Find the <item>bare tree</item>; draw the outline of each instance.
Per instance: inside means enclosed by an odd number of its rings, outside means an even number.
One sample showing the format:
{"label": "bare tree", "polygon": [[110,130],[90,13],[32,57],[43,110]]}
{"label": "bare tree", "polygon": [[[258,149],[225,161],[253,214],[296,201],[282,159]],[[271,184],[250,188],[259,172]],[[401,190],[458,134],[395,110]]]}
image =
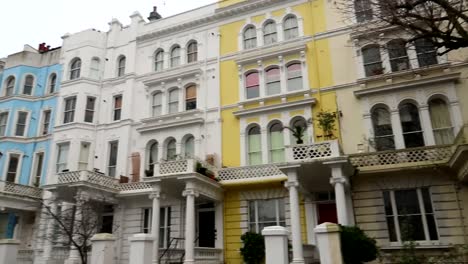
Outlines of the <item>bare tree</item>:
{"label": "bare tree", "polygon": [[343,11],[347,19],[358,22],[356,29],[362,31],[366,30],[372,34],[383,28],[393,28],[397,31],[403,31],[407,37],[407,42],[414,42],[420,40],[429,41],[431,46],[435,47],[440,55],[468,46],[468,0],[352,0],[337,0],[335,3],[337,8]]}
{"label": "bare tree", "polygon": [[44,224],[40,226],[40,234],[37,238],[51,245],[69,246],[78,253],[82,263],[87,264],[89,255],[91,248],[91,238],[97,233],[112,233],[117,228],[106,218],[108,210],[112,210],[112,205],[107,204],[103,199],[95,200],[79,198],[74,200],[74,203],[65,203],[59,204],[55,201],[39,201],[43,209],[42,214],[42,220]]}

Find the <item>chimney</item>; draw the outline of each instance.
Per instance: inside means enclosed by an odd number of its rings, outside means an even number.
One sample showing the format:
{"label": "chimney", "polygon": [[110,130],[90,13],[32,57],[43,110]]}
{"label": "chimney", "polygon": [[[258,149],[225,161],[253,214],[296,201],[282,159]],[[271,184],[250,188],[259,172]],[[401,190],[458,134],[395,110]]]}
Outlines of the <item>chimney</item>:
{"label": "chimney", "polygon": [[162,16],[157,12],[157,8],[155,5],[153,8],[153,11],[151,12],[149,17],[148,18],[149,21],[154,21],[162,18]]}

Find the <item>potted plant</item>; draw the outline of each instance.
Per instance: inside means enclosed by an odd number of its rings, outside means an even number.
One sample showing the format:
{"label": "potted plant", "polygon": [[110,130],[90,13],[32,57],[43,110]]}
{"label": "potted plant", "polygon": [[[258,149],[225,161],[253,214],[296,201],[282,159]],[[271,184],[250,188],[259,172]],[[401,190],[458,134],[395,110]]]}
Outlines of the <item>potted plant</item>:
{"label": "potted plant", "polygon": [[303,144],[303,138],[305,134],[306,130],[306,128],[302,126],[296,126],[293,128],[286,126],[285,126],[282,128],[290,130],[292,133],[292,137],[293,135],[296,140],[296,144]]}
{"label": "potted plant", "polygon": [[196,172],[203,175],[207,176],[207,168],[203,166],[200,162],[197,162],[196,165]]}
{"label": "potted plant", "polygon": [[320,111],[317,115],[317,119],[318,125],[322,130],[324,134],[323,137],[327,139],[331,139],[334,135],[333,136],[333,131],[335,128],[335,122],[337,117],[336,112],[322,111]]}

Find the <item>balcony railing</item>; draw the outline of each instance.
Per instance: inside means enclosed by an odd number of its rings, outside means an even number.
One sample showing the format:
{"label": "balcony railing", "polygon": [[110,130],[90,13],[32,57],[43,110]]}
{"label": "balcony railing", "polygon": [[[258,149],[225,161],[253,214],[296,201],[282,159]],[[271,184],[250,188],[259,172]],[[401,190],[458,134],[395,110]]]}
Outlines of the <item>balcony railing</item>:
{"label": "balcony railing", "polygon": [[71,172],[64,172],[58,174],[58,184],[82,183],[91,184],[110,189],[115,190],[118,188],[119,180],[105,175],[100,173],[88,171],[73,171]]}
{"label": "balcony railing", "polygon": [[0,192],[8,194],[16,195],[30,198],[35,199],[41,199],[42,197],[42,190],[41,188],[24,185],[9,182],[1,181],[0,182]]}
{"label": "balcony railing", "polygon": [[252,179],[274,177],[286,177],[283,173],[277,166],[269,164],[264,165],[260,165],[240,167],[227,168],[219,170],[218,177],[220,181],[235,181],[239,180]]}
{"label": "balcony railing", "polygon": [[452,145],[444,145],[442,146],[435,146],[415,148],[368,153],[356,154],[351,155],[349,158],[352,165],[362,170],[372,170],[387,169],[396,167],[415,166],[425,166],[441,164],[448,162],[448,161],[452,155]]}
{"label": "balcony railing", "polygon": [[190,158],[186,159],[183,159],[171,161],[163,161],[155,164],[153,171],[153,176],[160,176],[176,174],[187,173],[193,173],[197,172],[197,164],[201,164],[201,167],[206,168],[209,173],[216,176],[218,169],[212,165],[200,159],[196,158]]}
{"label": "balcony railing", "polygon": [[288,162],[301,161],[310,161],[327,158],[339,157],[341,153],[338,140],[334,140],[332,141],[328,141],[309,144],[296,145],[288,146],[286,148],[286,159]]}

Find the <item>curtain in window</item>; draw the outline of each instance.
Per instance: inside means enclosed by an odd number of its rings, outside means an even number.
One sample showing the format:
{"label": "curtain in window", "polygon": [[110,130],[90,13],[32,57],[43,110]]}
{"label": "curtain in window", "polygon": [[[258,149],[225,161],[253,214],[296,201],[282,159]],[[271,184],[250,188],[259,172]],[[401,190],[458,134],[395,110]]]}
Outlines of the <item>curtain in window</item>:
{"label": "curtain in window", "polygon": [[244,49],[248,49],[257,47],[256,31],[255,27],[251,26],[244,31]]}
{"label": "curtain in window", "polygon": [[249,165],[258,165],[262,164],[262,160],[261,139],[261,134],[259,126],[255,126],[250,129],[248,133],[248,149],[249,161]]}
{"label": "curtain in window", "polygon": [[263,30],[264,32],[264,44],[266,45],[271,44],[277,42],[277,35],[276,26],[275,22],[271,21],[266,24],[265,25]]}
{"label": "curtain in window", "polygon": [[434,99],[429,102],[429,108],[432,126],[436,144],[452,144],[454,139],[454,134],[451,119],[450,113],[446,103],[441,99]]}
{"label": "curtain in window", "polygon": [[267,95],[271,95],[278,94],[281,92],[280,73],[280,72],[279,68],[272,68],[266,71],[266,88]]}
{"label": "curtain in window", "polygon": [[191,110],[196,109],[197,105],[196,106],[197,100],[197,89],[195,85],[192,85],[186,88],[186,110]]}
{"label": "curtain in window", "polygon": [[67,163],[69,148],[69,144],[63,144],[65,145],[61,145],[58,147],[57,166],[57,172],[62,172],[62,171],[67,169]]}
{"label": "curtain in window", "polygon": [[289,17],[284,21],[284,36],[285,40],[293,39],[294,38],[298,37],[298,27],[297,18],[293,16]]}
{"label": "curtain in window", "polygon": [[302,90],[303,89],[302,70],[301,64],[297,63],[296,63],[289,65],[287,68],[287,79],[288,77],[287,83],[287,87],[288,91]]}
{"label": "curtain in window", "polygon": [[399,111],[400,117],[405,145],[406,148],[419,147],[424,146],[425,144],[423,133],[420,121],[419,113],[419,109],[415,105],[411,103],[405,103],[399,106]]}
{"label": "curtain in window", "polygon": [[279,123],[275,123],[277,124],[272,125],[270,129],[270,158],[272,163],[275,163],[284,162],[285,157],[284,156],[284,142],[282,125]]}
{"label": "curtain in window", "polygon": [[169,141],[167,145],[167,149],[166,156],[167,160],[175,160],[177,156],[176,153],[176,141],[173,139]]}
{"label": "curtain in window", "polygon": [[390,113],[385,107],[380,106],[376,107],[372,110],[371,116],[374,132],[375,149],[378,151],[390,150],[395,149],[395,145]]}
{"label": "curtain in window", "polygon": [[247,75],[246,76],[246,98],[249,99],[259,97],[259,76],[258,72],[253,72]]}

